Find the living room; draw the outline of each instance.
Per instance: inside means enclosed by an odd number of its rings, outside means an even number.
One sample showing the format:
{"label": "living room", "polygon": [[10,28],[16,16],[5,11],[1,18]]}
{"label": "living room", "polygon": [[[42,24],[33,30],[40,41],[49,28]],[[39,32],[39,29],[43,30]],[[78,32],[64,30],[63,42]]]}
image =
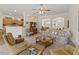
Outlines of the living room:
{"label": "living room", "polygon": [[79,5],[69,4],[9,4],[11,5],[7,4],[4,4],[0,5],[0,55],[78,55],[79,53],[78,48],[79,50],[78,44],[79,46],[79,42],[78,38],[79,40],[78,34],[79,36],[79,18],[78,20],[79,14],[78,15],[79,11]]}

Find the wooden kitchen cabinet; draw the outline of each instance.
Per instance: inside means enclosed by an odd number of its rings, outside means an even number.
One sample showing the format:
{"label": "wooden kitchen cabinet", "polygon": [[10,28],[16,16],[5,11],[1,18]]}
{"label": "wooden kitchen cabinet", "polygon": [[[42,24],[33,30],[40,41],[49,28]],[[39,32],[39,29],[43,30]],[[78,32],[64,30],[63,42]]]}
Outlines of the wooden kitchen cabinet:
{"label": "wooden kitchen cabinet", "polygon": [[21,20],[9,18],[4,18],[3,21],[3,25],[6,26],[15,26],[13,25],[18,26],[23,26],[24,20],[25,19],[19,19]]}

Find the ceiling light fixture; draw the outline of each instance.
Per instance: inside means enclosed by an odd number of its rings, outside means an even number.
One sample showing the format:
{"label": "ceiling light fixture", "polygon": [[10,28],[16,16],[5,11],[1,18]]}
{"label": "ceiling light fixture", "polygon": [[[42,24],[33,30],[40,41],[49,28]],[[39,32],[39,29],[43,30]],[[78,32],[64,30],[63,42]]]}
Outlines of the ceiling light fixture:
{"label": "ceiling light fixture", "polygon": [[45,5],[41,4],[40,6],[41,7],[37,9],[33,9],[34,13],[45,14],[49,11],[52,11],[48,9]]}

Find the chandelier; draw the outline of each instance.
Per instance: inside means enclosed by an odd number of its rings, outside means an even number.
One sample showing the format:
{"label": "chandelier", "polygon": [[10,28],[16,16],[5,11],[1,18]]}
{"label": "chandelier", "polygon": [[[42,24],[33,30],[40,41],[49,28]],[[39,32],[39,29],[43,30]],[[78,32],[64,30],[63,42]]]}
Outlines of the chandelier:
{"label": "chandelier", "polygon": [[49,11],[52,11],[48,9],[45,5],[41,4],[40,7],[41,8],[33,9],[33,11],[34,13],[45,14]]}

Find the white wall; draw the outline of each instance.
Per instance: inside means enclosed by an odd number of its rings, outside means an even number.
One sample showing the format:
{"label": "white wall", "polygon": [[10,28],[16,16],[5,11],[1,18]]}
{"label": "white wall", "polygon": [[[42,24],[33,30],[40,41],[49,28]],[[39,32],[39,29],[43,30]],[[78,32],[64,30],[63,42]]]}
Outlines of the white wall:
{"label": "white wall", "polygon": [[75,45],[79,45],[79,36],[78,33],[79,35],[78,28],[79,24],[78,26],[78,21],[79,9],[79,5],[72,5],[69,11],[69,19],[70,25],[70,29],[73,35],[72,37],[72,41]]}

